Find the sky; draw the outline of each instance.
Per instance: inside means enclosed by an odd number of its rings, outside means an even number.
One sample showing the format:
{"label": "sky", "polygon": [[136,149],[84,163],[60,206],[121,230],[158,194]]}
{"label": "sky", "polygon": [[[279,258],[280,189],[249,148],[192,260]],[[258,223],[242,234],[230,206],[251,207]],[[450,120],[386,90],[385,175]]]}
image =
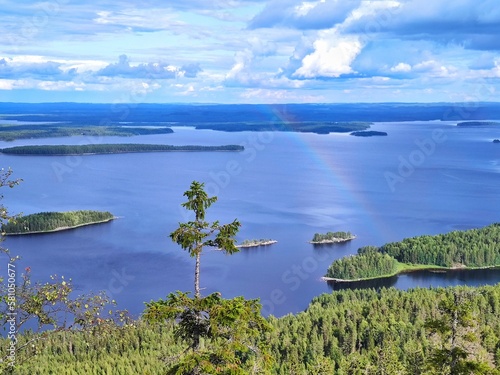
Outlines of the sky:
{"label": "sky", "polygon": [[294,0],[103,0],[90,3],[82,0],[0,1],[0,101],[22,102],[171,103],[293,103],[498,101],[500,89],[500,3],[496,0],[379,0],[375,1],[343,0],[298,1]]}

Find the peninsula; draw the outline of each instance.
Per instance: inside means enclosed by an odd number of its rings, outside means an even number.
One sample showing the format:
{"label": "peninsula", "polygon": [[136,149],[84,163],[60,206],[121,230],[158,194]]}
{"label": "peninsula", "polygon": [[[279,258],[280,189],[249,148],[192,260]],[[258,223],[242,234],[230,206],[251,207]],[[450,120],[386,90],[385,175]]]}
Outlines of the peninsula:
{"label": "peninsula", "polygon": [[196,129],[212,130],[229,132],[252,131],[274,131],[297,132],[307,133],[326,134],[338,132],[342,133],[365,130],[370,128],[371,122],[356,122],[316,121],[308,121],[288,122],[250,122],[228,123],[214,123],[200,124],[196,125]]}
{"label": "peninsula", "polygon": [[208,146],[187,145],[185,146],[179,146],[156,144],[88,144],[86,145],[47,145],[25,146],[19,146],[1,149],[0,152],[5,154],[20,155],[34,155],[47,156],[70,155],[84,155],[107,154],[132,153],[159,152],[188,151],[200,151],[204,152],[211,151],[243,151],[245,147],[238,145]]}
{"label": "peninsula", "polygon": [[170,127],[160,126],[154,126],[148,127],[146,123],[135,126],[124,126],[116,125],[104,126],[63,124],[59,123],[34,123],[32,124],[0,124],[0,140],[5,141],[13,141],[19,139],[46,138],[57,137],[84,136],[92,137],[111,136],[120,136],[124,137],[142,135],[170,134],[174,132]]}
{"label": "peninsula", "polygon": [[268,246],[277,243],[278,241],[270,239],[260,239],[258,240],[254,239],[252,240],[244,240],[240,245],[236,245],[237,248],[246,248],[264,246]]}
{"label": "peninsula", "polygon": [[315,233],[312,240],[309,242],[312,244],[319,244],[338,243],[350,241],[357,237],[350,232],[339,231],[335,232],[328,232],[325,234]]}
{"label": "peninsula", "polygon": [[14,221],[3,224],[1,230],[6,235],[18,235],[44,233],[54,232],[71,229],[83,226],[104,223],[116,218],[109,212],[86,210],[78,210],[80,211],[56,212],[42,212],[19,217]]}
{"label": "peninsula", "polygon": [[454,231],[449,233],[432,236],[421,236],[405,239],[399,242],[389,243],[380,247],[366,246],[359,249],[357,255],[342,258],[334,261],[329,267],[324,279],[339,282],[350,282],[389,277],[402,273],[426,269],[435,270],[476,269],[500,267],[500,224],[496,223],[483,228],[464,231]]}

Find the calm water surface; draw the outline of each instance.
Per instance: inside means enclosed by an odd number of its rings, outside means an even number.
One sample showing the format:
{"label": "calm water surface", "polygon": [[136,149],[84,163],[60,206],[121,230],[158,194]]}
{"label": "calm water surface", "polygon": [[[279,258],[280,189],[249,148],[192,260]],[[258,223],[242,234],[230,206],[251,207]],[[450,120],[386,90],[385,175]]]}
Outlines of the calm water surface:
{"label": "calm water surface", "polygon": [[[237,239],[271,238],[279,241],[270,247],[248,249],[229,257],[215,251],[206,250],[202,257],[201,283],[205,294],[217,290],[228,298],[239,295],[249,298],[261,298],[266,314],[282,315],[304,310],[313,297],[336,288],[319,280],[333,260],[351,254],[363,245],[378,245],[416,235],[440,233],[483,226],[499,221],[500,146],[491,142],[500,136],[498,128],[464,129],[445,122],[409,122],[405,123],[377,123],[371,129],[389,132],[389,136],[364,138],[340,134],[323,135],[273,132],[256,133],[246,132],[233,133],[177,128],[173,134],[124,138],[111,136],[104,139],[83,137],[59,138],[1,143],[0,147],[29,144],[150,143],[215,145],[244,144],[245,152],[123,154],[63,157],[0,156],[2,166],[14,168],[15,176],[25,179],[22,185],[4,192],[4,202],[12,212],[28,213],[85,209],[108,210],[120,218],[111,223],[58,233],[7,238],[6,244],[13,254],[21,255],[20,267],[31,266],[33,278],[44,281],[53,274],[71,277],[80,292],[106,290],[123,307],[138,315],[143,309],[143,302],[164,297],[174,290],[192,290],[194,261],[167,237],[179,224],[191,218],[179,205],[185,200],[182,195],[193,180],[205,182],[208,193],[220,199],[209,211],[207,219],[228,222],[237,217],[243,225]],[[381,281],[379,285],[403,288],[466,284],[473,286],[500,282],[500,270],[481,270],[472,272],[430,273],[412,273]],[[314,246],[308,243],[315,232],[349,230],[358,236],[353,242],[332,246]]]}

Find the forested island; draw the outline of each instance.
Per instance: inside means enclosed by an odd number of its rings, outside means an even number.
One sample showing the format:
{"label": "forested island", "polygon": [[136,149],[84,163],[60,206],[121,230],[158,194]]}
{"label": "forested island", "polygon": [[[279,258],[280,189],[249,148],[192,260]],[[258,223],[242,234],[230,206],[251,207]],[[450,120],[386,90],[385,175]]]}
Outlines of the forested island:
{"label": "forested island", "polygon": [[5,154],[20,155],[80,155],[103,154],[133,153],[156,152],[191,151],[243,151],[245,147],[238,145],[208,146],[187,145],[183,146],[179,146],[155,144],[88,144],[86,145],[46,145],[24,146],[19,146],[1,149],[0,152]]}
{"label": "forested island", "polygon": [[360,248],[357,255],[342,258],[333,262],[328,269],[325,279],[336,281],[358,281],[373,278],[388,277],[403,272],[407,272],[422,269],[444,269],[487,268],[500,266],[500,224],[496,223],[480,229],[473,229],[465,231],[454,231],[449,233],[432,236],[427,235],[404,239],[400,242],[389,243],[380,247],[368,246]]}
{"label": "forested island", "polygon": [[387,136],[388,134],[387,132],[375,131],[356,131],[349,134],[353,136],[363,137],[382,136]]}
{"label": "forested island", "polygon": [[5,141],[12,141],[18,139],[61,137],[78,136],[89,136],[93,137],[108,136],[132,136],[143,135],[166,134],[174,133],[170,127],[161,126],[147,127],[146,125],[126,126],[112,125],[108,126],[82,125],[74,125],[66,123],[56,123],[46,124],[42,123],[40,124],[11,124],[0,125],[0,140]]}
{"label": "forested island", "polygon": [[351,232],[338,231],[336,232],[328,232],[325,234],[315,233],[310,243],[314,244],[318,244],[337,243],[344,242],[352,240],[356,238]]}
{"label": "forested island", "polygon": [[495,139],[494,138],[493,143],[500,143],[500,139]]}
{"label": "forested island", "polygon": [[115,218],[110,212],[104,211],[82,210],[77,211],[59,212],[45,212],[32,214],[20,217],[3,224],[1,229],[4,234],[9,235],[18,235],[40,233],[53,232],[76,228],[82,226],[109,222]]}
{"label": "forested island", "polygon": [[490,121],[467,121],[463,122],[457,123],[457,126],[462,127],[471,127],[490,126],[496,126],[500,125],[500,122]]}
{"label": "forested island", "polygon": [[197,125],[195,129],[206,129],[230,132],[251,131],[281,131],[298,132],[322,134],[328,134],[334,132],[347,133],[345,132],[359,131],[368,129],[372,123],[370,122],[312,122],[304,121],[302,122],[271,122],[237,123],[212,123]]}
{"label": "forested island", "polygon": [[270,239],[256,239],[248,240],[249,239],[245,240],[240,244],[235,246],[238,248],[246,248],[264,246],[268,246],[277,243],[278,241]]}

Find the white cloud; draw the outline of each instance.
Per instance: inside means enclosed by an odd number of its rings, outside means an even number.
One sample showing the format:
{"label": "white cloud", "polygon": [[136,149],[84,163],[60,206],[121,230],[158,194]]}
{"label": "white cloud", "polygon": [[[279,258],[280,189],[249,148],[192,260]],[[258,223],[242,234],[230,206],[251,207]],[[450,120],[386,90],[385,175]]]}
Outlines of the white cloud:
{"label": "white cloud", "polygon": [[15,80],[5,79],[0,79],[0,90],[12,90],[15,86],[16,81]]}
{"label": "white cloud", "polygon": [[299,16],[306,16],[309,12],[315,8],[321,3],[325,3],[325,0],[321,0],[316,2],[311,2],[307,1],[303,2],[299,5],[295,6],[294,11],[295,14]]}
{"label": "white cloud", "polygon": [[455,76],[457,72],[457,68],[451,65],[446,66],[439,62],[434,60],[427,60],[414,65],[413,67],[413,71],[425,74],[429,77],[450,77]]}
{"label": "white cloud", "polygon": [[143,30],[162,30],[174,26],[179,26],[184,25],[184,23],[174,19],[171,12],[164,8],[130,8],[117,11],[113,11],[105,10],[96,12],[96,17],[92,20],[96,23],[102,25],[117,25],[125,27],[142,29]]}
{"label": "white cloud", "polygon": [[70,90],[83,91],[85,88],[85,84],[81,83],[70,82],[60,81],[42,81],[37,83],[37,87],[42,90],[47,91],[65,91]]}
{"label": "white cloud", "polygon": [[304,103],[312,103],[323,102],[325,98],[321,95],[307,94],[298,93],[285,90],[278,90],[264,89],[258,88],[260,89],[248,89],[243,92],[240,96],[244,99],[249,102],[264,103],[289,103],[293,102]]}
{"label": "white cloud", "polygon": [[401,62],[396,65],[390,68],[391,72],[402,72],[406,73],[411,71],[412,69],[412,68],[409,64]]}
{"label": "white cloud", "polygon": [[292,76],[300,78],[319,78],[323,77],[334,78],[344,74],[354,73],[351,64],[363,48],[357,36],[340,36],[336,30],[327,30],[319,33],[319,38],[313,43],[314,51],[306,56],[302,59],[302,66],[295,71]]}

